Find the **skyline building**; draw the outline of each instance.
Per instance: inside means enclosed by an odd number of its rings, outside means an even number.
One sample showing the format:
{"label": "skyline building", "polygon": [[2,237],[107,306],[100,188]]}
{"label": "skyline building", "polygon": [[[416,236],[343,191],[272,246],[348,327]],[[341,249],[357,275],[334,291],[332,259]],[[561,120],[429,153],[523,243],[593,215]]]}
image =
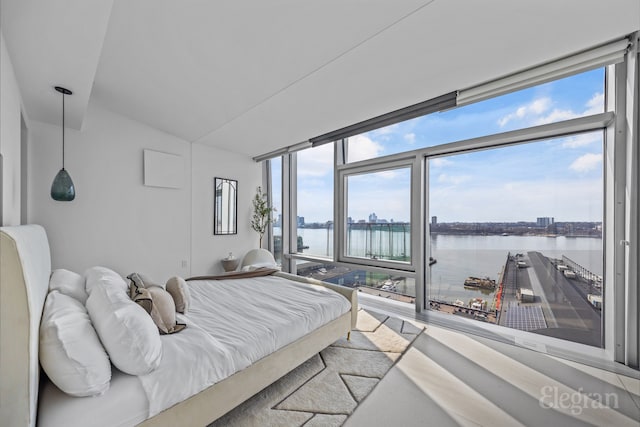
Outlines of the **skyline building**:
{"label": "skyline building", "polygon": [[547,227],[552,224],[554,223],[554,217],[538,217],[536,222],[538,227]]}

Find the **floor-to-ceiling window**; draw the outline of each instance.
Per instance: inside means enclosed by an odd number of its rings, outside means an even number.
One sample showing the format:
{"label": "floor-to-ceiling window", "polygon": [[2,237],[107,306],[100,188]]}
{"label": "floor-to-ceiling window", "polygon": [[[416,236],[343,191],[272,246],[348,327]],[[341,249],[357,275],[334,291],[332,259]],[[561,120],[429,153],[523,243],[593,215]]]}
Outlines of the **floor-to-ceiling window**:
{"label": "floor-to-ceiling window", "polygon": [[[343,169],[338,175],[342,183],[345,203],[339,219],[342,226],[340,233],[342,242],[337,260],[354,265],[345,276],[345,283],[359,288],[361,292],[391,298],[413,304],[416,296],[415,281],[413,276],[415,259],[412,254],[412,180],[413,162],[406,160],[387,164]],[[367,270],[367,266],[377,268],[374,270]]]}
{"label": "floor-to-ceiling window", "polygon": [[[605,111],[605,68],[601,67],[443,112],[430,114],[350,137],[348,141],[347,162],[342,173],[369,167],[382,168],[406,152],[425,157],[424,214],[427,232],[425,236],[425,306],[439,312],[597,346],[602,346],[603,262],[603,131],[568,133],[573,119],[597,116]],[[374,259],[401,260],[396,228],[377,225],[389,220],[375,212],[374,207],[384,205],[386,209],[399,208],[398,194],[409,194],[410,174],[396,180],[383,180],[399,172],[390,170],[376,174],[350,174],[345,189],[347,225],[344,238],[346,255]],[[392,292],[392,297],[401,300],[407,292],[406,285],[401,291],[394,280],[380,282],[379,289]],[[353,214],[354,207],[371,209],[367,220]],[[546,126],[551,137],[536,140],[536,129]],[[351,200],[361,193],[369,194],[367,202]],[[354,240],[354,227],[365,228]],[[508,141],[502,137],[517,133],[517,138]],[[409,213],[411,208],[405,204],[404,212]]]}
{"label": "floor-to-ceiling window", "polygon": [[333,184],[334,162],[334,152],[332,143],[318,147],[297,152],[297,185],[296,202],[297,210],[295,223],[297,230],[297,247],[293,252],[321,257],[332,258],[333,254],[333,223],[334,189]]}
{"label": "floor-to-ceiling window", "polygon": [[273,242],[273,253],[278,265],[282,265],[283,257],[283,210],[282,195],[283,191],[282,174],[282,157],[277,157],[270,160],[270,191],[269,198],[271,206],[274,209],[273,214],[272,230]]}
{"label": "floor-to-ceiling window", "polygon": [[365,292],[410,303],[487,328],[492,324],[599,347],[603,346],[606,300],[612,300],[611,276],[612,262],[605,263],[605,254],[619,249],[603,243],[607,234],[607,204],[613,211],[614,189],[612,151],[614,122],[617,105],[612,75],[616,67],[605,62],[581,72],[577,66],[554,77],[533,73],[535,82],[519,84],[516,79],[507,79],[511,88],[470,100],[458,93],[459,105],[356,134],[343,135],[334,142],[292,153],[296,217],[295,229],[300,245],[288,254],[296,261],[299,274],[359,288]]}
{"label": "floor-to-ceiling window", "polygon": [[428,268],[427,292],[428,305],[435,310],[503,326],[597,346],[602,345],[603,253],[603,131],[596,131],[574,135],[428,159],[429,230],[428,239],[430,256],[437,261]]}

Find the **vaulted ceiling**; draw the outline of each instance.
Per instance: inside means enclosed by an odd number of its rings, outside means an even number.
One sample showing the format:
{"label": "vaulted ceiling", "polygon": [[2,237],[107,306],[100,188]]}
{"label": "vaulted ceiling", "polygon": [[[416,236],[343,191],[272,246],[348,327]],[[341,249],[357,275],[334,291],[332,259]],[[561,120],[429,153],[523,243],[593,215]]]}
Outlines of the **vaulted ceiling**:
{"label": "vaulted ceiling", "polygon": [[178,0],[0,0],[2,33],[12,61],[28,119],[59,124],[60,100],[52,86],[61,84],[75,92],[67,101],[67,125],[80,130],[90,101],[142,123],[191,141],[255,156],[455,90],[462,89],[607,42],[640,29],[640,0],[395,0]]}

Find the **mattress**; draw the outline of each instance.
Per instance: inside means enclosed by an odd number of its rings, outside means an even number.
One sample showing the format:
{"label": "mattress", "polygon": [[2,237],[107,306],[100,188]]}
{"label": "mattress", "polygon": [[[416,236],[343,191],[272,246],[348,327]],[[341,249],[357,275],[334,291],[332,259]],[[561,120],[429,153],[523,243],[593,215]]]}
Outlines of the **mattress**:
{"label": "mattress", "polygon": [[149,408],[147,397],[138,377],[125,374],[112,367],[112,376],[109,390],[101,396],[93,397],[72,397],[59,390],[50,380],[45,380],[40,390],[38,410],[38,427],[46,427],[76,426],[97,427],[111,426],[116,427],[127,427],[135,425],[148,418]]}
{"label": "mattress", "polygon": [[102,397],[74,398],[63,394],[50,382],[41,390],[38,425],[43,426],[106,426],[125,426],[134,425],[158,413],[212,385],[339,317],[351,309],[350,302],[342,296],[321,286],[298,283],[281,277],[265,276],[247,279],[187,281],[191,295],[191,306],[186,316],[177,316],[180,322],[187,323],[188,327],[179,333],[161,336],[163,344],[163,356],[160,366],[149,374],[137,377],[124,374],[114,369],[110,388]]}
{"label": "mattress", "polygon": [[249,279],[241,279],[188,282],[193,302],[188,314],[191,319],[226,347],[234,349],[234,362],[239,370],[294,341],[345,313],[351,309],[349,301],[341,295],[321,286],[298,283],[281,277],[271,276],[263,276]]}

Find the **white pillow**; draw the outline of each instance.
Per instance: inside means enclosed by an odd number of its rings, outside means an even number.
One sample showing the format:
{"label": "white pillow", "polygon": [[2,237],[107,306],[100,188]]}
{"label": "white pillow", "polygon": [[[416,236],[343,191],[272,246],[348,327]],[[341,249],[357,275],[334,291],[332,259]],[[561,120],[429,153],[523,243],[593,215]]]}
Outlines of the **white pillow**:
{"label": "white pillow", "polygon": [[45,301],[40,330],[40,341],[39,356],[42,367],[50,379],[59,389],[68,394],[76,397],[100,395],[109,389],[111,374],[111,365],[106,352],[96,334],[84,305],[72,297],[55,290],[49,293]]}
{"label": "white pillow", "polygon": [[93,284],[98,283],[102,280],[112,285],[117,286],[126,292],[128,291],[128,285],[120,275],[114,271],[108,268],[99,266],[95,266],[86,270],[84,274],[86,282],[85,281],[85,286],[87,294],[90,295],[92,290]]}
{"label": "white pillow", "polygon": [[52,272],[49,285],[49,291],[57,290],[62,294],[73,297],[84,305],[88,296],[88,295],[85,289],[85,278],[79,274],[65,269],[57,269]]}
{"label": "white pillow", "polygon": [[86,306],[94,326],[114,365],[123,372],[133,375],[141,375],[149,373],[159,366],[162,356],[162,345],[158,329],[149,315],[144,309],[129,298],[127,291],[127,286],[123,278],[116,274],[87,274],[87,289],[90,289]]}

